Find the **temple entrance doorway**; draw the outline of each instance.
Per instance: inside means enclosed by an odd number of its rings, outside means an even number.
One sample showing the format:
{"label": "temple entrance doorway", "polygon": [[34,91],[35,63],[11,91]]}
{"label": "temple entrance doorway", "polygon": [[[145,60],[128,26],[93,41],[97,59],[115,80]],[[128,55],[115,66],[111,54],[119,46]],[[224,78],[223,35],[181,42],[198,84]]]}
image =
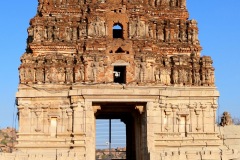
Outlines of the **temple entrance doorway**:
{"label": "temple entrance doorway", "polygon": [[[146,104],[137,105],[133,103],[102,103],[98,104],[99,108],[95,114],[96,122],[96,159],[110,159],[115,160],[119,159],[132,160],[141,160],[143,146],[145,141],[144,138],[145,125],[144,124],[144,114],[142,111]],[[103,137],[105,137],[105,145],[104,142]]]}

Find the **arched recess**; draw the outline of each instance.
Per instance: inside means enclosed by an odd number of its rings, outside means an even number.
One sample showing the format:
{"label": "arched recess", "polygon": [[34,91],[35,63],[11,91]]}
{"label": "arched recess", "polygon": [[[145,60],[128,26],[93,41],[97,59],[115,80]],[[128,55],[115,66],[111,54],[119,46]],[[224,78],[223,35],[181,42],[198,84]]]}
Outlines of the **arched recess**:
{"label": "arched recess", "polygon": [[123,40],[123,25],[120,23],[115,23],[113,26],[113,33],[112,31],[113,35],[113,38],[122,38]]}

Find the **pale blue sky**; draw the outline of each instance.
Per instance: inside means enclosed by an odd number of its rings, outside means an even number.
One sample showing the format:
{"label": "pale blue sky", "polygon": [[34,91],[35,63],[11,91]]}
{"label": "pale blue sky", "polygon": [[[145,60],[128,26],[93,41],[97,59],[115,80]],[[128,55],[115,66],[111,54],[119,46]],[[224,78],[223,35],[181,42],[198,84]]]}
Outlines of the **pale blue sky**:
{"label": "pale blue sky", "polygon": [[[187,5],[190,15],[190,19],[195,19],[198,21],[200,42],[203,48],[202,55],[208,55],[212,57],[214,61],[214,66],[216,69],[216,85],[221,94],[219,114],[226,110],[230,112],[233,117],[240,117],[240,113],[239,109],[240,105],[240,95],[239,91],[240,87],[240,40],[240,1],[238,0],[221,1],[217,0],[188,0]],[[10,0],[6,1],[2,1],[0,7],[0,17],[1,21],[0,30],[0,43],[1,47],[0,70],[1,75],[0,82],[0,128],[13,125],[13,114],[16,114],[16,109],[14,109],[15,98],[15,94],[17,90],[18,82],[18,67],[20,64],[20,56],[24,53],[26,45],[27,31],[30,19],[36,14],[37,0]]]}

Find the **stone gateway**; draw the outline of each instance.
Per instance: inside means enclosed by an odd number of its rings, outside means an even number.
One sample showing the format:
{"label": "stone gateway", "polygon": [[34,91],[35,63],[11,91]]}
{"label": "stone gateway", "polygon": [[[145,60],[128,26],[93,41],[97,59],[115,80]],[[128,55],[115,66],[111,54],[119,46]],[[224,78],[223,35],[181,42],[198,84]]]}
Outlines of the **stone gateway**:
{"label": "stone gateway", "polygon": [[19,120],[19,127],[17,151],[10,154],[0,155],[0,160],[91,160],[95,160],[96,132],[96,119],[103,117],[120,119],[126,124],[127,148],[126,152],[127,160],[165,160],[169,159],[190,160],[199,159],[210,160],[228,160],[240,157],[239,152],[224,145],[219,129],[216,123],[219,93],[215,87],[213,62],[211,57],[199,55],[202,49],[198,39],[198,29],[196,20],[190,20],[186,5],[186,0],[39,0],[36,16],[29,23],[26,53],[22,55],[19,70],[20,81],[17,94],[17,101]]}

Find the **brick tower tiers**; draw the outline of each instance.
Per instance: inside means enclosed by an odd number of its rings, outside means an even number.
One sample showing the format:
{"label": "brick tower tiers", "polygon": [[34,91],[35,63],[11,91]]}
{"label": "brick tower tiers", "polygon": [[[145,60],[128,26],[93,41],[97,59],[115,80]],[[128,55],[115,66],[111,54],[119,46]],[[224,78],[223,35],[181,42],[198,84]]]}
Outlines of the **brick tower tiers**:
{"label": "brick tower tiers", "polygon": [[54,160],[58,159],[71,160],[95,160],[96,132],[96,119],[107,118],[121,119],[126,125],[126,149],[127,160],[158,160],[166,158],[184,159],[193,160],[206,156],[210,159],[220,159],[223,155],[223,149],[220,153],[221,143],[215,123],[216,116],[218,93],[214,83],[214,69],[212,65],[212,59],[208,56],[200,56],[201,48],[198,38],[198,29],[196,20],[189,20],[189,15],[186,6],[186,0],[38,0],[37,14],[29,23],[26,53],[22,55],[19,70],[20,81],[17,94],[17,102],[19,114],[18,153],[14,156],[26,160]]}
{"label": "brick tower tiers", "polygon": [[[73,84],[107,84],[118,83],[135,86],[157,85],[170,86],[214,86],[214,71],[211,58],[206,56],[200,57],[201,48],[198,39],[198,33],[197,22],[194,20],[188,20],[188,14],[184,0],[173,0],[169,3],[167,0],[151,1],[122,1],[118,0],[100,1],[83,1],[73,0],[66,2],[63,0],[39,0],[38,10],[37,14],[30,22],[30,26],[28,29],[28,42],[27,51],[21,58],[22,63],[19,69],[20,73],[20,84],[58,84],[66,86]],[[112,75],[117,72],[121,73],[119,77]]]}

